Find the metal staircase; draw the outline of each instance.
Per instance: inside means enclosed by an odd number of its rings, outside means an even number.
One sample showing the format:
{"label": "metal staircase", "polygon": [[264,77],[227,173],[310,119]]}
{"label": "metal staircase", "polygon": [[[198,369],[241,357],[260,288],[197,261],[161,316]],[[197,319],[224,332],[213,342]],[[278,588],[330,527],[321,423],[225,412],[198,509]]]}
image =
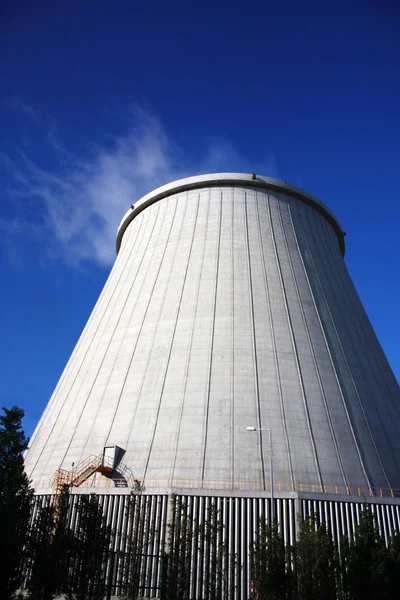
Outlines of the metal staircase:
{"label": "metal staircase", "polygon": [[57,492],[65,485],[72,487],[78,487],[84,483],[87,479],[97,472],[99,472],[104,475],[110,475],[113,471],[113,465],[111,460],[106,458],[102,455],[91,455],[86,460],[79,464],[77,468],[71,471],[63,469],[57,469],[54,479],[53,488]]}

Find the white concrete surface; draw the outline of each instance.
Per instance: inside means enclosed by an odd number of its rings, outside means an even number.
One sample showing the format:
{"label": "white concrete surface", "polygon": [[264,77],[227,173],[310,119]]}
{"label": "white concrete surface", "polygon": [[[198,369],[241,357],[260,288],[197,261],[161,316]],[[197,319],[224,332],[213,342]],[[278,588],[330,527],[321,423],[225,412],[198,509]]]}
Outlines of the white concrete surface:
{"label": "white concrete surface", "polygon": [[39,483],[51,477],[59,466],[69,469],[91,454],[101,454],[105,445],[115,444],[127,451],[123,459],[138,479],[245,480],[268,481],[269,437],[246,431],[246,426],[269,427],[274,431],[274,480],[400,488],[400,390],[346,270],[340,247],[340,228],[324,207],[309,202],[287,184],[253,185],[248,175],[198,182],[175,193],[172,185],[131,219],[129,210],[125,218],[119,254],[106,284],[30,442],[26,463],[28,475]]}

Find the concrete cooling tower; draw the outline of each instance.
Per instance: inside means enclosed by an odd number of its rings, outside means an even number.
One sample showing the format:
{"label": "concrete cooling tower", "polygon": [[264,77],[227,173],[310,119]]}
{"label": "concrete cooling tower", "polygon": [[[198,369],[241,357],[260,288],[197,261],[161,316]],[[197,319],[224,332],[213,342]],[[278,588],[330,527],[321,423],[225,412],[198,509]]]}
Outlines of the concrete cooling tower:
{"label": "concrete cooling tower", "polygon": [[374,505],[385,532],[399,527],[397,492],[400,488],[400,390],[357,294],[344,263],[344,234],[334,214],[316,197],[285,182],[253,174],[221,173],[186,178],[158,188],[133,204],[121,221],[117,237],[117,258],[107,282],[29,444],[25,467],[36,488],[43,493],[68,480],[75,494],[90,490],[105,496],[118,512],[134,478],[143,482],[147,495],[165,512],[168,495],[176,492],[193,504],[219,499],[242,562],[240,597],[248,598],[248,566],[244,557],[253,531],[251,524],[262,505],[279,516],[289,542],[295,534],[296,514],[306,514],[312,506],[333,523],[338,535],[352,524],[357,506],[366,498]]}

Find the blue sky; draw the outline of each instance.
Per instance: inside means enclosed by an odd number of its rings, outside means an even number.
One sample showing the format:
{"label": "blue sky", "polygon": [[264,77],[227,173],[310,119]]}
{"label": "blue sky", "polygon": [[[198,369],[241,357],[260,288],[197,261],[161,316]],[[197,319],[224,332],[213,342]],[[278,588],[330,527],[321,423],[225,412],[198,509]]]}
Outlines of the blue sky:
{"label": "blue sky", "polygon": [[399,200],[400,76],[400,10],[395,0],[342,2],[203,2],[87,2],[39,0],[35,3],[5,3],[0,10],[0,261],[2,288],[0,298],[0,384],[2,405],[20,404],[26,411],[25,426],[29,435],[40,416],[100,292],[113,261],[116,227],[128,206],[147,191],[180,176],[220,170],[252,171],[281,178],[302,187],[321,198],[336,214],[347,234],[347,265],[396,376],[400,379],[399,320],[400,285]]}

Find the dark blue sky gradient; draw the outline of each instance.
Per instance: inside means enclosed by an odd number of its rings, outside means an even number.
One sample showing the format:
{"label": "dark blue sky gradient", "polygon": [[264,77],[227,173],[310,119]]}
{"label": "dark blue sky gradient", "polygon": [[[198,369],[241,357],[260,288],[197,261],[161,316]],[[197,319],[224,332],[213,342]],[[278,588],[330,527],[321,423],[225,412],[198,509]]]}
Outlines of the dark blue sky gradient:
{"label": "dark blue sky gradient", "polygon": [[[29,434],[40,416],[107,277],[110,265],[93,254],[77,258],[76,239],[67,239],[65,230],[55,231],[52,206],[59,210],[64,200],[56,194],[52,177],[63,180],[74,174],[74,185],[86,190],[87,169],[101,156],[112,156],[123,139],[137,134],[137,111],[150,116],[160,129],[170,168],[150,171],[137,189],[142,193],[163,182],[169,173],[185,174],[211,170],[255,170],[298,184],[322,199],[336,214],[347,234],[346,262],[364,304],[398,379],[400,370],[398,306],[400,302],[399,188],[400,86],[400,10],[396,2],[322,2],[172,3],[158,2],[37,2],[13,3],[0,9],[0,89],[2,108],[0,115],[0,262],[2,277],[0,324],[0,370],[1,404],[19,403],[26,411],[26,427]],[[41,182],[40,187],[26,184],[25,178],[30,169]],[[126,196],[126,208],[137,198]],[[70,217],[66,209],[64,226]]]}

